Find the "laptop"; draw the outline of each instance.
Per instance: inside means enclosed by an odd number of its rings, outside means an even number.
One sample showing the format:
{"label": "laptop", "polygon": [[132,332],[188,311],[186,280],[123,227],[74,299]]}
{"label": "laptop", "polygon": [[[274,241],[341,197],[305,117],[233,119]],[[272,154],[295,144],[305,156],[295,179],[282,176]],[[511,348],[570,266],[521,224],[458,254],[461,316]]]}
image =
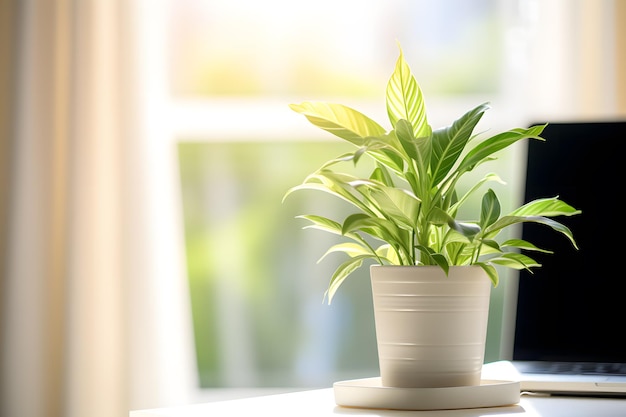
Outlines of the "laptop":
{"label": "laptop", "polygon": [[530,255],[543,266],[532,272],[520,271],[512,360],[485,364],[483,379],[519,379],[522,391],[569,395],[626,396],[626,262],[626,208],[620,208],[621,199],[626,192],[626,155],[622,151],[626,142],[626,121],[603,121],[605,122],[549,123],[542,135],[547,141],[529,140],[528,146],[525,200],[556,196],[583,211],[581,215],[559,219],[573,231],[580,249],[576,251],[566,238],[543,225],[523,224],[521,237],[555,253]]}

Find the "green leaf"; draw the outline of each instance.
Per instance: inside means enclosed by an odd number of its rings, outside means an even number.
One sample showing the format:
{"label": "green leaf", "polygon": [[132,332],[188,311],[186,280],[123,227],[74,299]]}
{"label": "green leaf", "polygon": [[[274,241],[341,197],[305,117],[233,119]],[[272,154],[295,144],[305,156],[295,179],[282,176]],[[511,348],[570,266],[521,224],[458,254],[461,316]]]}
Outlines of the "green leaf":
{"label": "green leaf", "polygon": [[468,191],[455,203],[452,206],[448,211],[451,215],[455,215],[458,209],[467,201],[469,197],[481,187],[485,182],[490,181],[494,181],[504,185],[504,181],[501,180],[499,176],[493,173],[489,173],[484,177],[480,180],[474,184],[470,190]]}
{"label": "green leaf", "polygon": [[394,265],[402,265],[402,261],[400,259],[396,250],[389,244],[384,243],[376,249],[376,253],[380,259],[386,260],[389,264]]}
{"label": "green leaf", "polygon": [[[462,265],[470,259],[470,255],[464,255],[464,250],[467,246],[466,240],[463,236],[464,241],[460,241],[456,239],[453,239],[447,242],[445,246],[446,251],[453,265]],[[459,236],[457,233],[455,236]]]}
{"label": "green leaf", "polygon": [[[341,224],[333,220],[326,217],[315,215],[317,214],[302,214],[296,217],[296,219],[304,219],[309,221],[318,229],[337,234],[341,235]],[[308,227],[314,227],[312,226],[305,226]]]}
{"label": "green leaf", "polygon": [[553,251],[542,249],[527,241],[520,239],[509,239],[501,244],[501,247],[510,247],[524,250],[541,252],[546,253],[553,253]]}
{"label": "green leaf", "polygon": [[458,222],[456,220],[448,224],[451,228],[461,234],[467,238],[471,241],[481,230],[480,226],[473,223],[463,222]]}
{"label": "green leaf", "polygon": [[490,253],[500,253],[502,252],[501,247],[498,243],[497,241],[489,239],[484,239],[480,241],[483,246],[481,248],[481,254],[482,252],[484,254],[488,252],[484,249],[487,248]]}
{"label": "green leaf", "polygon": [[485,236],[492,236],[496,234],[504,228],[515,224],[527,222],[532,222],[546,225],[552,228],[552,229],[561,233],[567,237],[576,249],[579,249],[572,234],[571,230],[564,225],[554,220],[540,216],[514,216],[508,215],[503,217],[490,226],[485,231]]}
{"label": "green leaf", "polygon": [[497,269],[493,266],[487,263],[479,262],[477,262],[476,265],[480,266],[487,274],[491,280],[494,287],[496,287],[499,283],[499,275]]}
{"label": "green leaf", "polygon": [[387,219],[398,223],[409,229],[413,229],[416,223],[420,204],[419,200],[413,194],[406,190],[384,186],[376,188],[369,188],[368,193],[379,211],[384,214]]}
{"label": "green leaf", "polygon": [[548,217],[564,215],[564,216],[570,216],[582,213],[568,204],[556,198],[548,198],[544,199],[539,199],[532,201],[513,211],[507,216],[505,216],[491,226],[486,233],[490,234],[516,223],[533,222],[546,225],[563,234],[570,240],[574,247],[578,249],[576,242],[570,229],[561,223],[547,218]]}
{"label": "green leaf", "polygon": [[551,217],[563,215],[568,216],[576,215],[581,213],[581,211],[574,208],[568,204],[555,197],[553,198],[547,198],[534,200],[509,213],[512,216],[540,216]]}
{"label": "green leaf", "polygon": [[429,137],[432,131],[427,121],[426,111],[422,93],[408,65],[405,61],[401,49],[394,71],[387,85],[386,94],[387,111],[391,124],[395,129],[397,121],[402,119],[407,120],[413,128],[413,134],[417,137]]}
{"label": "green leaf", "polygon": [[431,152],[431,141],[429,137],[417,137],[413,134],[411,126],[408,121],[402,119],[397,122],[395,133],[401,145],[407,154],[413,161],[416,165],[419,178],[423,179],[421,189],[426,190],[430,189],[430,184],[428,180],[428,169]]}
{"label": "green leaf", "polygon": [[482,229],[486,229],[490,225],[494,223],[499,218],[500,214],[500,204],[495,192],[490,188],[483,197],[481,207],[481,215],[479,224]]}
{"label": "green leaf", "polygon": [[370,176],[370,179],[375,180],[384,184],[388,186],[393,187],[394,185],[394,181],[391,175],[388,170],[385,166],[381,164],[377,164],[377,166],[374,170]]}
{"label": "green leaf", "polygon": [[355,157],[355,153],[348,153],[341,155],[338,157],[330,160],[323,164],[321,168],[317,171],[321,171],[339,163],[351,161],[354,161]]}
{"label": "green leaf", "polygon": [[411,252],[407,244],[409,243],[408,232],[401,229],[394,223],[384,218],[372,217],[362,213],[357,213],[349,216],[344,220],[342,230],[344,234],[360,231],[368,234],[373,237],[389,244],[396,250],[399,251],[398,256],[403,257],[408,263],[412,258]]}
{"label": "green leaf", "polygon": [[364,145],[364,138],[371,136],[378,136],[386,134],[386,130],[373,120],[360,112],[344,105],[331,103],[309,101],[298,104],[291,104],[289,108],[305,116],[312,124],[360,147]]}
{"label": "green leaf", "polygon": [[447,224],[454,221],[455,219],[442,209],[436,206],[429,214],[428,221],[433,224],[438,225],[442,225]]}
{"label": "green leaf", "polygon": [[341,187],[337,187],[330,184],[329,185],[317,183],[304,183],[297,186],[291,188],[287,193],[284,198],[285,198],[290,194],[296,191],[303,190],[312,190],[325,192],[335,196],[351,204],[361,210],[368,210],[366,206],[361,202],[357,198]]}
{"label": "green leaf", "polygon": [[396,123],[395,133],[403,149],[406,154],[411,160],[415,160],[422,159],[416,145],[415,136],[413,132],[413,128],[409,121],[403,119],[399,119]]}
{"label": "green leaf", "polygon": [[402,146],[397,138],[394,130],[393,130],[384,135],[376,136],[372,136],[365,139],[365,144],[367,151],[375,160],[391,169],[400,175],[402,175],[404,163],[408,158],[403,152]]}
{"label": "green leaf", "polygon": [[443,255],[434,251],[432,248],[421,245],[416,245],[416,249],[418,249],[422,255],[423,255],[427,258],[427,262],[422,257],[421,259],[423,264],[428,265],[436,265],[442,268],[446,275],[448,275],[449,269],[449,264],[447,258]]}
{"label": "green leaf", "polygon": [[[354,187],[350,184],[359,180],[359,178],[348,174],[334,172],[326,169],[310,175],[305,179],[305,183],[295,188],[298,189],[314,189],[326,192],[346,201],[358,209],[369,214],[374,214],[370,208],[355,195],[353,193]],[[320,189],[318,182],[323,186]]]}
{"label": "green leaf", "polygon": [[447,224],[452,229],[469,239],[471,241],[481,230],[480,226],[473,223],[463,222],[457,221],[446,212],[438,207],[434,207],[429,216],[429,221],[436,225]]}
{"label": "green leaf", "polygon": [[378,256],[371,251],[369,247],[356,243],[346,242],[334,245],[327,250],[318,261],[318,263],[322,261],[329,254],[338,252],[342,252],[353,258],[357,256],[368,256],[374,258]]}
{"label": "green leaf", "polygon": [[311,228],[320,230],[328,232],[334,234],[339,235],[343,235],[342,230],[341,224],[331,219],[322,216],[316,215],[300,215],[295,217],[305,219],[311,222],[313,224],[303,227],[306,228]]}
{"label": "green leaf", "polygon": [[431,174],[432,178],[431,182],[431,186],[437,185],[445,178],[459,158],[467,143],[475,127],[482,117],[484,113],[489,107],[487,102],[473,109],[454,122],[451,126],[433,131],[432,140]]}
{"label": "green leaf", "polygon": [[512,145],[520,140],[529,138],[543,140],[545,140],[539,136],[545,127],[545,125],[541,126],[535,126],[528,129],[513,129],[499,134],[485,140],[477,145],[470,151],[466,155],[458,167],[459,172],[471,171],[475,166],[488,159],[489,156]]}
{"label": "green leaf", "polygon": [[540,267],[541,265],[531,258],[523,254],[517,253],[505,253],[497,257],[490,259],[489,262],[499,265],[519,270],[524,269],[530,270],[531,267]]}
{"label": "green leaf", "polygon": [[343,222],[342,233],[346,234],[351,232],[362,231],[385,242],[400,244],[402,239],[399,234],[399,230],[395,224],[386,219],[374,217],[361,213],[357,213],[348,216]]}
{"label": "green leaf", "polygon": [[346,261],[339,266],[336,270],[331,278],[328,288],[323,296],[328,299],[328,304],[330,305],[335,294],[338,289],[345,279],[362,265],[364,259],[368,258],[368,256],[357,256]]}

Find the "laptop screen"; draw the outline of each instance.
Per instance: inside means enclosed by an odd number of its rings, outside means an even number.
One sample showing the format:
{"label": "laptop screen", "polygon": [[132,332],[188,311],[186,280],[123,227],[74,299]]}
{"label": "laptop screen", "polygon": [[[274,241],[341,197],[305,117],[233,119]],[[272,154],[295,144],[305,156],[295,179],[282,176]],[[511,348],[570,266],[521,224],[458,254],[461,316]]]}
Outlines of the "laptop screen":
{"label": "laptop screen", "polygon": [[626,140],[626,122],[600,122],[596,123],[559,123],[549,124],[542,135],[547,141],[530,140],[528,144],[528,158],[525,191],[525,202],[536,198],[557,196],[582,211],[581,215],[557,219],[572,229],[580,250],[575,250],[567,238],[543,225],[525,224],[522,229],[522,237],[542,248],[552,250],[553,254],[528,253],[543,267],[533,269],[534,273],[520,272],[513,359],[526,360],[626,362],[626,267],[626,205],[623,209],[621,201],[626,190],[626,158],[623,151]]}

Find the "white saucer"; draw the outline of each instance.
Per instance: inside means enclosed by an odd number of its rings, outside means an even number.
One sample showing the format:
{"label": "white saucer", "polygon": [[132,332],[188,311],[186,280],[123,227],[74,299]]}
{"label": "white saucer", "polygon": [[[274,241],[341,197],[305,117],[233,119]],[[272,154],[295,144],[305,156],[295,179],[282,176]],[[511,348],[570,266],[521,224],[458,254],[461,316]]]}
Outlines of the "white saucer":
{"label": "white saucer", "polygon": [[482,380],[481,385],[471,386],[436,388],[398,388],[382,386],[380,377],[369,378],[335,382],[333,386],[336,403],[341,406],[365,408],[405,410],[429,410],[492,407],[516,404],[520,401],[520,382],[493,380]]}

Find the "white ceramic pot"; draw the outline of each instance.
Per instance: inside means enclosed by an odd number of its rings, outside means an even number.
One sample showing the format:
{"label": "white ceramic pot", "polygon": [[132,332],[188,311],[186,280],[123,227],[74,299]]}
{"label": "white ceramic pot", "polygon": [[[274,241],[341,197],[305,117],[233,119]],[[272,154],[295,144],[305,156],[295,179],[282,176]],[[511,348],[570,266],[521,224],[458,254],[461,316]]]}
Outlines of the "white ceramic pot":
{"label": "white ceramic pot", "polygon": [[370,269],[372,285],[376,332],[382,385],[390,387],[446,387],[480,385],[482,366],[484,359],[491,281],[485,272],[479,266],[450,266],[448,277],[438,266],[389,266],[373,265]]}

